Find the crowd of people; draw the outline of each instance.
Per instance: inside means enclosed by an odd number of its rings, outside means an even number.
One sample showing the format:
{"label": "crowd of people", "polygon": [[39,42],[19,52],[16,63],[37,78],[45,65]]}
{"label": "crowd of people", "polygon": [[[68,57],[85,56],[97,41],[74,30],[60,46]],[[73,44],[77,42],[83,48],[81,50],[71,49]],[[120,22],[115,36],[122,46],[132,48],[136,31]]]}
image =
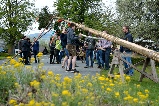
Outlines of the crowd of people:
{"label": "crowd of people", "polygon": [[[71,23],[69,28],[67,28],[63,27],[61,32],[60,34],[58,33],[51,37],[48,46],[49,44],[50,52],[49,50],[50,56],[50,64],[61,64],[62,68],[65,68],[67,72],[78,73],[80,72],[74,68],[78,65],[76,65],[77,55],[82,62],[82,63],[86,63],[84,68],[93,68],[94,64],[94,59],[96,59],[98,66],[98,68],[102,68],[106,70],[109,70],[110,66],[109,67],[110,61],[110,55],[112,51],[112,42],[108,40],[102,38],[98,36],[99,37],[93,37],[92,33],[88,32],[86,37],[85,35],[84,43],[79,40],[82,38],[83,34],[80,33],[78,36],[74,33],[76,28],[75,24]],[[30,60],[29,59],[31,56],[30,51],[33,51],[34,56],[35,60],[35,63],[37,63],[40,61],[37,59],[37,55],[39,51],[39,41],[37,41],[35,37],[33,43],[30,42],[30,39],[25,36],[19,41],[19,45],[20,55],[23,59],[24,57],[24,64],[28,65],[30,64]],[[126,40],[130,42],[133,42],[133,38],[131,34],[130,33],[128,25],[123,27],[123,32],[125,33],[124,40]],[[121,46],[119,51],[125,54],[130,54],[133,52],[129,49]],[[131,69],[125,74],[133,75],[134,71],[135,70]],[[122,57],[126,60],[130,63],[131,63],[131,58],[130,56],[128,57]],[[43,52],[44,53],[48,53],[46,46]],[[124,62],[125,68],[131,67],[125,63]],[[107,34],[107,32],[103,30],[103,33]],[[23,58],[22,56],[23,53]]]}

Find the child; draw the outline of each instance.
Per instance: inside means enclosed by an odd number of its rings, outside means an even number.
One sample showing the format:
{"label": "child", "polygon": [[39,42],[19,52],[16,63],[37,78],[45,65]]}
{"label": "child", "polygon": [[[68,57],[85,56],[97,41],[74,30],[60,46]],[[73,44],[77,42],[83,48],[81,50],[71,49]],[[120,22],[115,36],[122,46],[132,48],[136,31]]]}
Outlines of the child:
{"label": "child", "polygon": [[85,58],[84,60],[85,56],[85,53],[83,48],[81,46],[80,48],[79,57],[83,64],[84,62]]}

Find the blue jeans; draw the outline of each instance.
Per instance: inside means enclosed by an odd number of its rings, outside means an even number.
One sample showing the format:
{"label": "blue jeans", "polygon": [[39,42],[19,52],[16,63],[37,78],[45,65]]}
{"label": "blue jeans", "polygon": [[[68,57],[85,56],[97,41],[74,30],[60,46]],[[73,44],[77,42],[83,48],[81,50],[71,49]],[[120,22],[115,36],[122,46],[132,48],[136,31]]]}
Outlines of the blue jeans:
{"label": "blue jeans", "polygon": [[86,66],[89,66],[89,57],[90,55],[91,65],[93,68],[93,50],[87,49],[86,52]]}
{"label": "blue jeans", "polygon": [[67,49],[65,47],[64,49],[65,57],[66,55],[69,59],[69,53]]}
{"label": "blue jeans", "polygon": [[64,55],[64,51],[60,51],[60,54],[59,59],[61,63],[62,58]]}
{"label": "blue jeans", "polygon": [[97,57],[98,65],[101,66],[101,64],[103,68],[104,66],[103,55],[103,51],[101,50],[97,50]]}
{"label": "blue jeans", "polygon": [[[132,64],[131,57],[123,57],[125,60],[131,64]],[[133,75],[134,71],[133,67],[132,69],[131,69],[125,74],[132,75]],[[128,64],[124,62],[124,65],[125,69],[130,67],[130,65],[128,65]],[[130,54],[131,56],[132,52],[126,52],[126,54]]]}
{"label": "blue jeans", "polygon": [[103,51],[105,55],[105,69],[108,70],[109,70],[110,66],[109,67],[109,62],[110,58],[111,48],[106,48],[106,51]]}

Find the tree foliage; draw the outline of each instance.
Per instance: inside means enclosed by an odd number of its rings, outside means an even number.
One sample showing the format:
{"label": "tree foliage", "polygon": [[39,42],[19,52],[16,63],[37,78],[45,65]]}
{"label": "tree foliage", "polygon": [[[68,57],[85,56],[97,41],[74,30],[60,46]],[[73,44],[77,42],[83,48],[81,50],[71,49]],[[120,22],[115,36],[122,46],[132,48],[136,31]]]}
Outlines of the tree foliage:
{"label": "tree foliage", "polygon": [[133,34],[133,35],[137,37],[137,36],[144,37],[144,38],[156,40],[156,38],[159,38],[158,34],[159,30],[158,28],[159,26],[159,17],[158,19],[159,11],[159,0],[117,0],[116,3],[117,10],[118,14],[118,20],[120,25],[127,25],[131,27],[131,31]]}
{"label": "tree foliage", "polygon": [[57,11],[59,15],[59,16],[63,17],[67,19],[69,19],[74,22],[81,23],[91,28],[98,30],[107,30],[110,34],[114,33],[115,26],[113,27],[114,24],[113,19],[113,15],[110,8],[105,8],[104,10],[104,5],[101,1],[101,0],[68,0],[58,0],[55,4],[56,8],[57,6]]}
{"label": "tree foliage", "polygon": [[39,25],[38,29],[41,30],[42,28],[46,28],[46,27],[50,21],[52,17],[52,15],[48,9],[48,8],[46,5],[43,9],[42,7],[40,14],[39,12],[39,18],[38,23],[39,21]]}
{"label": "tree foliage", "polygon": [[101,8],[99,3],[100,3],[101,0],[58,0],[55,4],[56,8],[57,6],[57,10],[59,14],[59,16],[61,16],[67,18],[71,18],[74,22],[78,22],[80,23],[84,22],[84,21],[86,14],[90,13],[94,11],[96,11],[96,10]]}
{"label": "tree foliage", "polygon": [[0,37],[6,42],[9,47],[13,46],[16,40],[17,41],[21,37],[23,32],[27,31],[29,25],[31,25],[34,19],[34,14],[33,10],[31,10],[34,5],[34,4],[29,2],[29,0],[1,0],[0,11]]}

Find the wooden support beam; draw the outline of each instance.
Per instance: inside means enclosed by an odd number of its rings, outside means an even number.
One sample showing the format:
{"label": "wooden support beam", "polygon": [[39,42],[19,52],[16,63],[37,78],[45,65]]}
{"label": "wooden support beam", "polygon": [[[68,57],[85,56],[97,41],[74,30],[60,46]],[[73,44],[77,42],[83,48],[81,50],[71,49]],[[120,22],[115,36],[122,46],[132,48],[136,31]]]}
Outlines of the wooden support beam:
{"label": "wooden support beam", "polygon": [[132,65],[134,64],[131,64],[121,57],[119,57],[119,59],[126,63],[130,66],[134,68],[136,70],[142,74],[146,77],[157,83],[159,82],[157,80],[153,78],[153,76],[146,73],[147,72],[142,71],[137,68],[136,67],[136,66]]}

